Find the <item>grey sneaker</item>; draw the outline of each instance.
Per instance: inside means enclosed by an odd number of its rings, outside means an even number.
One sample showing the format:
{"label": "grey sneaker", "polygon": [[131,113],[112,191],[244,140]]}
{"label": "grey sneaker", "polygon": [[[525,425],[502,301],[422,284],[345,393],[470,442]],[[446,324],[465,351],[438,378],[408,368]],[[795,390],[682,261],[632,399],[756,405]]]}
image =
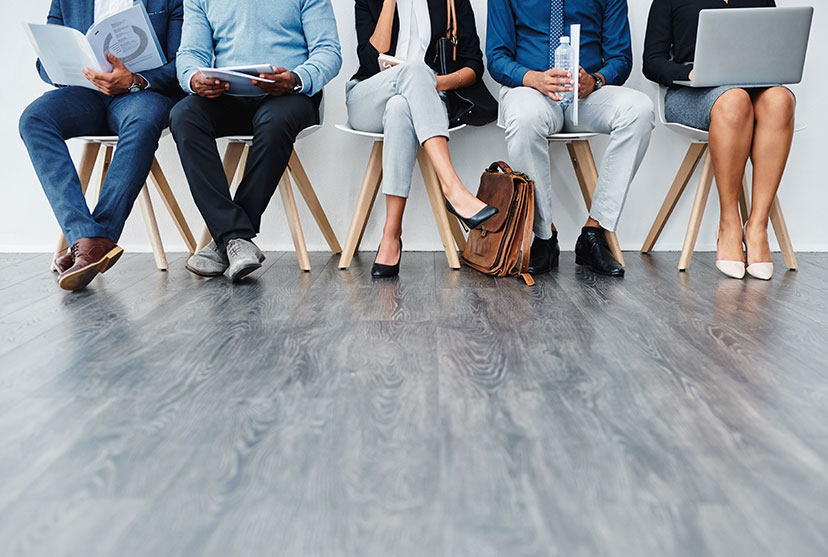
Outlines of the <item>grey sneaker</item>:
{"label": "grey sneaker", "polygon": [[229,267],[227,272],[231,282],[236,282],[262,266],[265,257],[258,248],[251,240],[239,239],[230,240],[227,244],[227,256],[229,260]]}
{"label": "grey sneaker", "polygon": [[229,263],[226,251],[218,248],[213,240],[208,245],[189,257],[185,266],[189,271],[197,275],[205,277],[213,277],[222,275],[229,266]]}

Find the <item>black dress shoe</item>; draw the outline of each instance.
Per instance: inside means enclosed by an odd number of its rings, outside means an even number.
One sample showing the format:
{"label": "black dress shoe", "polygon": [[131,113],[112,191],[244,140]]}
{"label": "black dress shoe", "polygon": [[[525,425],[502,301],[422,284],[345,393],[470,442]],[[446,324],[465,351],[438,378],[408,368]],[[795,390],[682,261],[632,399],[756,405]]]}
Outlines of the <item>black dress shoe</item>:
{"label": "black dress shoe", "polygon": [[577,241],[575,249],[576,261],[577,265],[589,265],[593,272],[600,274],[618,277],[624,277],[625,271],[623,267],[612,255],[605,237],[605,232],[602,228],[594,227],[584,227]]}
{"label": "black dress shoe", "polygon": [[400,239],[400,255],[398,261],[395,265],[388,265],[380,264],[375,261],[372,267],[371,274],[372,278],[389,278],[398,276],[402,254],[402,247],[403,245],[401,237]]}
{"label": "black dress shoe", "polygon": [[540,275],[545,274],[558,267],[560,251],[557,231],[553,231],[551,239],[542,239],[536,236],[533,241],[531,248],[528,272],[533,275]]}
{"label": "black dress shoe", "polygon": [[467,230],[470,229],[474,229],[478,227],[486,221],[494,216],[498,213],[498,209],[494,207],[487,205],[472,217],[466,218],[458,214],[448,200],[446,198],[445,205],[447,210],[458,218]]}

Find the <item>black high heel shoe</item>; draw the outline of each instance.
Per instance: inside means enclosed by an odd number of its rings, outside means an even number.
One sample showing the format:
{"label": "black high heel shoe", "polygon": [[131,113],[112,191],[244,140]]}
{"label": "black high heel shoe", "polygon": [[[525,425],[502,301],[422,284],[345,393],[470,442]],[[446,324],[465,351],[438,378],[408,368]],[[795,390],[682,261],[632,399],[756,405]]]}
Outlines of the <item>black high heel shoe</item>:
{"label": "black high heel shoe", "polygon": [[452,214],[458,218],[466,231],[477,228],[486,221],[494,216],[498,213],[498,209],[494,207],[487,205],[472,217],[466,218],[458,214],[450,203],[446,198],[445,203],[446,209]]}
{"label": "black high heel shoe", "polygon": [[401,237],[400,240],[400,255],[398,261],[395,265],[388,265],[380,264],[375,261],[372,267],[371,274],[372,278],[389,278],[398,276],[399,272],[403,245]]}

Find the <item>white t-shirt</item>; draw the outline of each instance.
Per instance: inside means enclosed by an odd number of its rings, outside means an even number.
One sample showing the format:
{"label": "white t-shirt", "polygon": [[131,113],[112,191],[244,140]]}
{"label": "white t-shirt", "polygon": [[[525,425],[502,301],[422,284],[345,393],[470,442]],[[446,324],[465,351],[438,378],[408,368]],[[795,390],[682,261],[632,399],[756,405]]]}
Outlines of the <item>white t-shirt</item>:
{"label": "white t-shirt", "polygon": [[424,61],[425,55],[431,40],[431,24],[427,0],[397,0],[397,6],[400,24],[396,50],[394,56],[403,60]]}
{"label": "white t-shirt", "polygon": [[132,7],[134,3],[133,0],[94,0],[94,24],[111,15]]}

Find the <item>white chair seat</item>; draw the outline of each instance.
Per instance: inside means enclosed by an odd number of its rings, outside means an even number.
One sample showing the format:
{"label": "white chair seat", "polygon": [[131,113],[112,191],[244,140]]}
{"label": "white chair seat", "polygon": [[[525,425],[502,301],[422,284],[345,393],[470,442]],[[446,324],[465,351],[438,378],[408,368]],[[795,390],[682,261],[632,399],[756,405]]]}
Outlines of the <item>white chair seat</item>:
{"label": "white chair seat", "polygon": [[[369,137],[378,140],[384,139],[384,134],[382,133],[367,132],[358,130],[355,129],[346,124],[338,124],[334,126],[341,131],[348,133],[365,137]],[[451,133],[458,131],[466,127],[466,124],[461,124],[463,125],[453,127],[448,130],[450,134]]]}
{"label": "white chair seat", "polygon": [[[111,135],[109,136],[83,136],[70,139],[73,140],[85,143],[95,143],[107,146],[116,146],[118,142],[118,135]],[[160,137],[163,138],[167,136],[171,133],[169,128],[165,128],[162,132]]]}

